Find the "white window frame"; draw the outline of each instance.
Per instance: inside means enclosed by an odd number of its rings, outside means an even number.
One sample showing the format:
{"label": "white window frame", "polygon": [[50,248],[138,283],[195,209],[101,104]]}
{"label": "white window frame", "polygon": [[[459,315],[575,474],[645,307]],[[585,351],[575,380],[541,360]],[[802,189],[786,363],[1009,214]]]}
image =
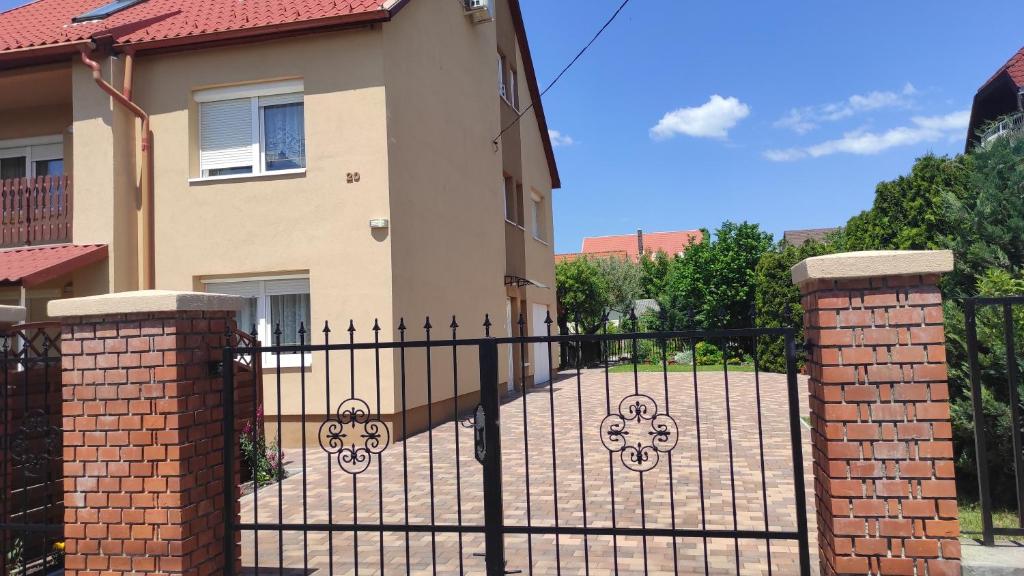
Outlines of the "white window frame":
{"label": "white window frame", "polygon": [[498,66],[499,88],[499,95],[505,102],[509,103],[509,88],[507,82],[508,60],[506,56],[500,52],[498,54]]}
{"label": "white window frame", "polygon": [[533,225],[532,234],[534,238],[542,243],[547,244],[548,242],[544,233],[546,230],[546,225],[544,197],[531,190],[531,200],[532,222]]}
{"label": "white window frame", "polygon": [[[217,286],[226,284],[239,283],[258,283],[258,293],[255,297],[257,302],[256,311],[256,335],[262,346],[275,346],[274,329],[270,317],[270,297],[267,293],[266,284],[276,280],[308,280],[309,276],[275,276],[253,277],[222,279],[208,279],[202,281],[204,287],[207,292],[217,293]],[[309,368],[312,364],[312,352],[300,354],[289,354],[280,356],[280,368]],[[262,363],[265,368],[277,368],[277,354],[268,352],[262,355]],[[312,331],[310,326],[306,326],[306,344],[310,344]],[[247,326],[238,326],[239,330],[247,333],[253,327]],[[312,297],[309,305],[312,312]]]}
{"label": "white window frame", "polygon": [[[274,96],[274,105],[297,103],[304,103],[304,84],[302,80],[286,80],[274,82],[207,89],[194,92],[193,97],[198,106],[199,119],[198,123],[199,177],[189,181],[225,180],[289,174],[305,174],[306,167],[278,170],[266,170],[265,125],[262,110],[261,97]],[[209,175],[209,169],[202,165],[202,105],[207,103],[242,99],[250,99],[252,126],[250,142],[252,169],[250,173],[216,175]],[[303,121],[305,124],[305,109],[303,105]]]}
{"label": "white window frame", "polygon": [[510,97],[508,100],[509,104],[518,112],[520,108],[519,104],[518,89],[518,73],[515,67],[510,67],[509,72],[509,89]]}
{"label": "white window frame", "polygon": [[[26,178],[36,178],[35,161],[64,160],[63,147],[63,136],[59,134],[46,136],[6,140],[0,140],[0,159],[26,157]],[[47,149],[56,145],[60,145],[60,152],[47,153]]]}

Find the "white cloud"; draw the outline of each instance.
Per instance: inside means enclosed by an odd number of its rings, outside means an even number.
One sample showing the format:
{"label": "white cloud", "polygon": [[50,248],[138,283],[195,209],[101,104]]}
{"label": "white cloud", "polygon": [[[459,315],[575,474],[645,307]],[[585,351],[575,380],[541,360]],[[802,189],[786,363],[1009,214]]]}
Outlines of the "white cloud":
{"label": "white cloud", "polygon": [[575,141],[572,137],[557,130],[549,130],[549,135],[551,142],[554,147],[564,147],[573,145]]}
{"label": "white cloud", "polygon": [[767,150],[763,154],[766,159],[777,162],[791,161],[809,157],[814,158],[843,153],[858,155],[874,155],[893,148],[937,141],[960,136],[969,124],[970,110],[964,110],[940,116],[916,117],[911,119],[910,125],[898,127],[880,133],[867,131],[862,129],[846,133],[840,138],[801,148],[777,149]]}
{"label": "white cloud", "polygon": [[651,137],[656,140],[665,140],[678,135],[685,135],[701,138],[724,139],[728,137],[728,131],[750,114],[750,107],[734,97],[724,98],[716,93],[704,104],[700,106],[680,109],[667,113],[650,131]]}
{"label": "white cloud", "polygon": [[855,94],[840,102],[791,109],[787,114],[774,123],[776,127],[789,129],[799,134],[804,134],[813,130],[823,123],[834,122],[865,112],[885,108],[907,108],[913,103],[913,96],[918,92],[912,84],[908,83],[899,91],[874,91],[867,94]]}

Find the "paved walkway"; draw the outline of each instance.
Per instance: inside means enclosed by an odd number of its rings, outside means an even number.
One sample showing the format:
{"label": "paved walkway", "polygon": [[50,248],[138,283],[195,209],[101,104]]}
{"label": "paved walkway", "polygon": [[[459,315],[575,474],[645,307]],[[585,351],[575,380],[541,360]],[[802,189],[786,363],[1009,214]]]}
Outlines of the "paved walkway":
{"label": "paved walkway", "polygon": [[[564,372],[556,383],[504,403],[501,413],[505,518],[508,526],[553,526],[556,510],[560,526],[664,528],[765,530],[775,531],[796,529],[785,376],[761,374],[764,475],[767,501],[762,497],[762,471],[754,374],[729,374],[733,458],[731,463],[724,376],[720,373],[699,374],[700,451],[698,447],[693,375],[669,373],[667,404],[664,377],[659,373],[641,374],[636,385],[631,374],[611,374],[607,392],[603,370],[587,370],[578,378]],[[257,506],[260,523],[276,523],[281,512],[284,523],[378,524],[382,516],[385,523],[418,525],[483,526],[482,473],[473,456],[473,430],[451,422],[402,443],[393,443],[357,477],[345,473],[318,448],[305,450],[307,473],[302,475],[302,451],[287,452],[288,468],[296,471],[279,489],[275,484],[242,499],[242,522],[253,522]],[[721,574],[797,574],[796,543],[722,539],[633,537],[564,536],[533,536],[506,536],[507,568],[529,574],[564,574],[703,574]],[[283,555],[284,574],[406,574],[406,536],[399,532],[370,533],[283,533],[263,532],[257,545],[252,532],[243,534],[243,563],[252,574],[258,557],[261,573],[276,574]],[[627,469],[618,453],[611,454],[602,441],[602,425],[609,411],[618,413],[620,400],[635,394],[634,386],[674,419],[678,441],[670,454],[659,453],[657,466],[643,474]],[[483,574],[483,534],[410,533],[408,573]],[[813,496],[808,431],[803,428],[807,496]],[[659,438],[629,424],[627,440],[649,443]],[[813,501],[808,500],[812,560],[816,560]],[[403,458],[408,459],[408,491],[403,490]],[[806,394],[801,380],[801,413],[806,413]],[[430,472],[430,443],[433,447],[433,484]],[[385,487],[379,499],[378,478]],[[552,442],[557,462],[552,465]]]}

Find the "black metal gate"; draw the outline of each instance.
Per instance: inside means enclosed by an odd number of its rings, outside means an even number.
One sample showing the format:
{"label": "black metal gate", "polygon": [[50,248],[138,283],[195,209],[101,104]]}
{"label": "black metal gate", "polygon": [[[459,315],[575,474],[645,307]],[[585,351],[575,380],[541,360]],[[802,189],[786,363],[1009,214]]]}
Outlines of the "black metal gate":
{"label": "black metal gate", "polygon": [[[793,330],[764,329],[552,336],[549,317],[540,336],[526,336],[526,321],[520,318],[517,336],[491,338],[488,320],[484,338],[461,338],[454,318],[440,340],[428,320],[416,339],[402,321],[395,341],[385,342],[376,323],[362,342],[351,323],[341,344],[333,342],[326,326],[320,343],[309,344],[301,327],[294,344],[264,345],[225,348],[225,362],[263,357],[264,396],[270,416],[262,421],[262,409],[238,416],[247,427],[240,440],[226,423],[226,471],[256,469],[242,497],[240,523],[228,514],[227,551],[241,538],[244,574],[473,574],[742,573],[754,567],[769,574],[810,574],[800,398]],[[556,373],[551,363],[560,345],[580,346],[586,340],[602,347],[602,359],[588,367],[573,361]],[[775,338],[786,351],[785,374],[771,374],[759,369],[758,342]],[[224,370],[224,398],[235,398],[234,371]],[[264,454],[254,460],[250,448],[262,437]],[[235,448],[241,440],[249,454],[236,464]],[[626,351],[612,360],[607,352],[613,345]],[[233,484],[227,481],[226,500],[234,504]],[[533,382],[547,367],[551,381]]]}
{"label": "black metal gate", "polygon": [[0,492],[3,496],[0,506],[0,575],[18,575],[62,573],[64,513],[62,410],[59,326],[47,323],[18,325],[0,337],[0,367],[2,382],[0,393],[0,436],[3,440],[0,450]]}
{"label": "black metal gate", "polygon": [[[1024,301],[1024,296],[973,298],[965,300],[964,307],[973,407],[975,448],[982,519],[983,544],[993,546],[996,535],[1024,536],[1024,443],[1021,438],[1024,433],[1024,418],[1022,412],[1018,355],[1020,351],[1016,334],[1015,310],[1020,315]],[[990,462],[989,435],[1002,432],[986,430],[989,418],[984,409],[983,388],[987,389],[1009,405],[1009,427],[1004,433],[1009,436],[1010,454],[1006,458],[996,455],[997,462]],[[1015,501],[1017,509],[1017,527],[995,527],[993,521],[992,466],[998,467],[998,472],[1012,471],[1013,480],[1009,486],[1001,486],[1001,495]],[[982,328],[993,333],[982,343],[979,338],[979,324],[983,324]],[[980,315],[985,322],[979,322]],[[993,336],[997,343],[993,346]],[[987,361],[982,363],[983,355]]]}

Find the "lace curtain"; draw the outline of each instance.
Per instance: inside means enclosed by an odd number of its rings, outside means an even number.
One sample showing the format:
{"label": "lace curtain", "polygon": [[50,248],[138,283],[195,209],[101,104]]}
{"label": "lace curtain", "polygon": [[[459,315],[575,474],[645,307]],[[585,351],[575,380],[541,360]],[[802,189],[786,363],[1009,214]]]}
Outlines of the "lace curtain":
{"label": "lace curtain", "polygon": [[304,168],[306,164],[305,153],[304,124],[304,103],[290,103],[288,104],[272,105],[263,107],[265,148],[266,163],[265,170],[270,171]]}

